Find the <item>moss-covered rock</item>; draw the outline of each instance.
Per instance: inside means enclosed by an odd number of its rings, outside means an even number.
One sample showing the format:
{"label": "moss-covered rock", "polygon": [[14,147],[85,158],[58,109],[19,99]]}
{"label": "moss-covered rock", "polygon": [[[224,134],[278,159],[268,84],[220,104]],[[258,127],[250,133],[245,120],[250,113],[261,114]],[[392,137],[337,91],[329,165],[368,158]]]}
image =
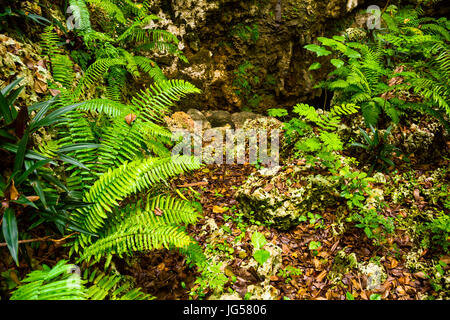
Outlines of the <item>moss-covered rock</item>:
{"label": "moss-covered rock", "polygon": [[321,210],[327,207],[336,205],[339,195],[339,181],[330,175],[326,176],[309,172],[308,166],[294,166],[294,167],[272,176],[263,176],[258,172],[252,174],[236,193],[236,197],[240,204],[240,208],[246,216],[260,221],[273,226],[279,229],[285,230],[298,224],[298,218],[309,211],[316,210]]}

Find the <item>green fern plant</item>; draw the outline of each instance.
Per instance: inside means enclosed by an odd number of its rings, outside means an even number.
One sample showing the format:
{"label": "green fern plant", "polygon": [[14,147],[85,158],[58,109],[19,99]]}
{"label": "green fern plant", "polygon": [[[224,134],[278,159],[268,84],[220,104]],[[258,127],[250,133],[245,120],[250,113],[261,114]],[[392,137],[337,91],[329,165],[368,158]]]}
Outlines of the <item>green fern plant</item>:
{"label": "green fern plant", "polygon": [[36,270],[28,274],[26,278],[21,281],[27,283],[27,284],[19,286],[12,294],[11,300],[86,300],[86,290],[84,286],[85,281],[82,280],[78,274],[71,273],[77,268],[73,265],[67,264],[65,260],[60,260],[51,270],[47,265],[43,265],[43,270]]}
{"label": "green fern plant", "polygon": [[[420,7],[399,10],[394,6],[389,6],[382,16],[387,27],[373,32],[373,40],[369,39],[363,43],[350,41],[345,37],[336,35],[332,38],[318,37],[322,45],[312,44],[304,46],[310,51],[314,52],[319,56],[328,56],[334,52],[335,57],[329,61],[336,69],[329,74],[328,79],[316,86],[334,91],[336,103],[351,102],[360,105],[367,126],[376,126],[382,115],[387,115],[393,123],[398,123],[402,115],[408,115],[413,110],[429,114],[439,120],[448,130],[449,126],[450,109],[448,104],[450,91],[449,80],[450,70],[449,23],[446,18],[421,18],[423,13]],[[321,68],[318,64],[314,69]]]}
{"label": "green fern plant", "polygon": [[65,260],[60,260],[55,266],[51,268],[45,265],[42,266],[43,270],[37,270],[30,272],[22,282],[26,283],[18,287],[12,294],[11,300],[150,300],[155,298],[144,293],[133,285],[130,280],[116,272],[104,273],[95,268],[92,272],[87,268],[84,272],[82,277],[79,269],[76,265],[70,264]]}
{"label": "green fern plant", "polygon": [[[296,157],[306,156],[307,162],[314,165],[320,159],[324,165],[332,170],[340,166],[336,152],[343,149],[343,142],[336,132],[341,122],[341,117],[350,115],[358,112],[359,107],[353,104],[346,104],[332,107],[328,113],[321,114],[312,106],[305,104],[297,104],[292,111],[297,114],[299,118],[294,118],[285,124],[285,132],[288,143],[295,143]],[[318,129],[314,130],[313,126]]]}

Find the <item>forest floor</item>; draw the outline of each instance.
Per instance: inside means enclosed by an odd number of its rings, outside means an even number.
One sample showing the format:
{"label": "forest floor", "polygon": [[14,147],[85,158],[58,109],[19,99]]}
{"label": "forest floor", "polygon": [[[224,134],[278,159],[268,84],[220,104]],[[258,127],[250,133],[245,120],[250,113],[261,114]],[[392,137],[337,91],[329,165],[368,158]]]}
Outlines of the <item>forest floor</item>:
{"label": "forest floor", "polygon": [[[257,230],[266,236],[267,241],[281,248],[282,270],[288,271],[270,275],[270,285],[278,290],[273,299],[348,299],[347,293],[351,293],[354,298],[368,300],[373,293],[384,299],[405,300],[437,295],[430,284],[430,278],[423,272],[410,273],[407,265],[412,252],[416,251],[417,264],[426,264],[431,259],[437,259],[449,265],[450,257],[439,255],[427,249],[422,250],[405,228],[398,227],[393,234],[388,235],[385,243],[375,245],[359,228],[347,228],[345,232],[337,234],[332,230],[336,222],[335,208],[326,208],[320,219],[311,223],[307,221],[287,231],[281,231],[258,223]],[[221,256],[225,264],[224,271],[230,280],[225,287],[225,292],[237,293],[242,298],[252,298],[246,295],[248,286],[255,285],[264,281],[253,268],[243,268],[252,257],[252,248],[250,228],[256,221],[250,221],[239,212],[239,204],[234,196],[237,189],[256,168],[251,165],[209,165],[193,173],[171,180],[172,187],[177,187],[187,199],[199,201],[203,207],[203,218],[194,226],[189,227],[189,231],[203,248],[211,247],[215,255]],[[124,273],[132,275],[143,288],[160,299],[188,299],[191,291],[191,298],[198,299],[198,294],[192,294],[199,285],[194,283],[198,274],[185,265],[185,260],[180,254],[159,249],[156,253],[140,255],[141,262],[138,267],[125,267]],[[368,279],[354,268],[343,271],[339,281],[332,281],[333,266],[338,252],[344,249],[346,253],[355,253],[358,263],[366,263],[376,261],[384,267],[387,277],[376,290],[366,290]],[[418,195],[413,199],[407,200],[404,205],[389,203],[384,212],[386,216],[402,218],[409,210],[408,202],[417,202],[421,211],[433,206]],[[432,165],[409,167],[408,171],[416,177],[431,175],[435,169],[449,167],[449,161],[445,160]],[[212,218],[218,227],[224,230],[224,236],[214,244],[210,243],[211,230],[205,226],[210,224]],[[318,241],[322,245],[316,251],[308,249],[308,244],[312,241]],[[204,299],[212,293],[206,289]],[[290,166],[285,165],[282,170],[290,170]]]}

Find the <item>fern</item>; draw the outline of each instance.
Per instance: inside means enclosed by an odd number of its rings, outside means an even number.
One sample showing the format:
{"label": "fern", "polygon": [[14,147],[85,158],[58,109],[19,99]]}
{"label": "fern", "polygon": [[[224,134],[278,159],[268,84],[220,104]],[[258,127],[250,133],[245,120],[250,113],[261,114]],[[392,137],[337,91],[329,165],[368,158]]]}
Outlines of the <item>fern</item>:
{"label": "fern", "polygon": [[28,275],[22,282],[28,283],[29,284],[22,285],[16,290],[13,293],[11,300],[86,300],[86,291],[84,287],[84,281],[76,274],[72,274],[71,272],[75,267],[74,265],[66,264],[66,260],[61,260],[51,269],[44,265],[44,270],[37,270],[30,273]]}
{"label": "fern", "polygon": [[145,121],[161,121],[162,117],[176,101],[178,101],[187,94],[192,93],[200,93],[201,91],[193,85],[186,81],[182,80],[168,80],[154,84],[144,91],[141,91],[137,96],[132,98],[132,103],[141,118]]}
{"label": "fern", "polygon": [[121,23],[125,23],[126,21],[125,17],[120,7],[115,4],[114,1],[104,0],[85,0],[86,2],[99,8],[105,12],[108,16],[112,17],[117,20],[117,22]]}
{"label": "fern", "polygon": [[90,300],[106,300],[104,299],[113,300],[151,300],[155,298],[142,292],[140,288],[135,288],[130,281],[123,276],[117,273],[106,274],[96,269],[92,272],[86,269],[83,276],[86,279],[88,288],[86,291],[86,297]]}

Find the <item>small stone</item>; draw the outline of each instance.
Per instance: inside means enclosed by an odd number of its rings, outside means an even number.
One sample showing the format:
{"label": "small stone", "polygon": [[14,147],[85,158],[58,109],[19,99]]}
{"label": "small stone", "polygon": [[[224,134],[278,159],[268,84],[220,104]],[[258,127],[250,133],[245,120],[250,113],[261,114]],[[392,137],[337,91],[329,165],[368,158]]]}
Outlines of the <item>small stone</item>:
{"label": "small stone", "polygon": [[216,127],[223,127],[227,125],[229,125],[233,128],[234,128],[234,124],[231,118],[231,114],[227,111],[222,110],[219,110],[215,111],[210,111],[206,113],[206,117],[207,119],[210,123],[213,128]]}

